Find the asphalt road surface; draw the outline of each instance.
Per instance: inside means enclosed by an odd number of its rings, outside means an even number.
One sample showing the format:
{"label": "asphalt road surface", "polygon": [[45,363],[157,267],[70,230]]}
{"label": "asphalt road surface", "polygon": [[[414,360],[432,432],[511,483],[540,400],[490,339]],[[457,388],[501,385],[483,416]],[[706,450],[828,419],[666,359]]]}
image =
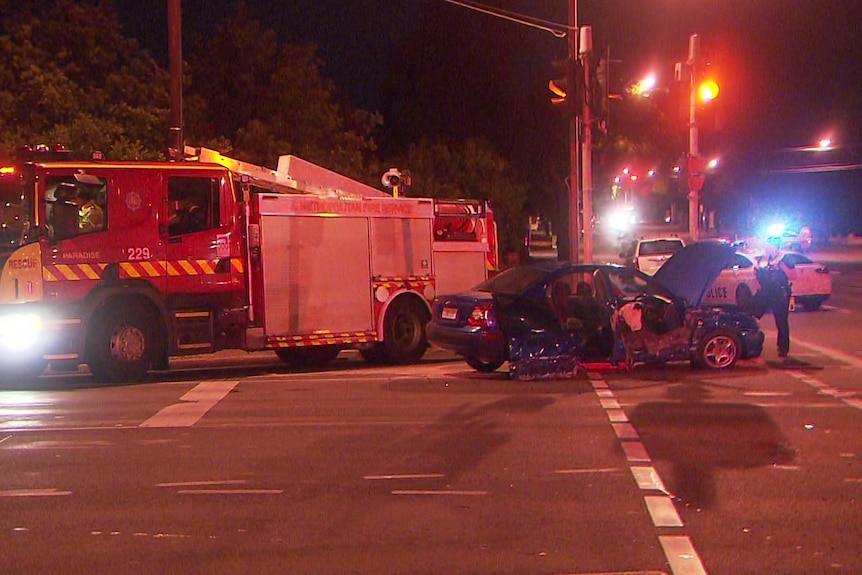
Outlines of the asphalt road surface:
{"label": "asphalt road surface", "polygon": [[835,294],[822,311],[791,314],[791,360],[778,361],[769,315],[761,321],[768,338],[764,356],[719,374],[678,365],[583,373],[574,379],[512,382],[504,370],[482,375],[439,351],[418,366],[370,367],[346,352],[329,371],[291,372],[268,354],[241,356],[229,354],[176,362],[174,370],[131,386],[99,386],[86,374],[42,377],[35,385],[0,391],[0,547],[8,573],[509,573],[513,574],[716,573],[862,573],[862,342],[859,337],[862,282],[856,273],[837,274]]}

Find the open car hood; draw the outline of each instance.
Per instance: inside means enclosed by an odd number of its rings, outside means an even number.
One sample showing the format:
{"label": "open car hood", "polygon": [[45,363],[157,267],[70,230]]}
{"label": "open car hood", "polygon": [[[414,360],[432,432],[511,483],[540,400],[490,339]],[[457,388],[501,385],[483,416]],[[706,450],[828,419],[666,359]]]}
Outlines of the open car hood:
{"label": "open car hood", "polygon": [[702,299],[717,278],[721,270],[733,263],[734,249],[728,244],[715,241],[704,241],[695,243],[687,246],[673,254],[654,274],[653,279],[677,297],[683,298],[691,305],[696,306],[700,305]]}

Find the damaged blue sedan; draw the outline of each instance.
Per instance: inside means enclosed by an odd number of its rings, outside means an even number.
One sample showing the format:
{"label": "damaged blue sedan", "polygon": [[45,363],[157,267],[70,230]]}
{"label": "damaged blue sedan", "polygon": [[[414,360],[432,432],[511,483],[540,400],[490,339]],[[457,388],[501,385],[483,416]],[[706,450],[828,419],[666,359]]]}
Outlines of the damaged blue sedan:
{"label": "damaged blue sedan", "polygon": [[427,328],[429,343],[463,356],[471,368],[492,373],[508,361],[511,376],[519,380],[572,374],[580,364],[598,362],[631,365],[640,362],[690,361],[695,366],[717,370],[731,368],[737,360],[760,356],[765,338],[755,317],[742,311],[701,305],[704,295],[734,254],[732,247],[716,242],[699,242],[678,251],[652,277],[631,268],[608,264],[575,264],[563,262],[543,262],[511,268],[463,293],[441,296],[434,302],[433,317]]}

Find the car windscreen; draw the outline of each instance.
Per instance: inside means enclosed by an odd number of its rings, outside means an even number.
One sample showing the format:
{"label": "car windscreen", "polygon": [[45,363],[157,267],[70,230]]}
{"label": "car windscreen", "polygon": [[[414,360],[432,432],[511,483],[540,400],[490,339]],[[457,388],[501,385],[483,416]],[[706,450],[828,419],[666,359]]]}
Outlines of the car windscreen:
{"label": "car windscreen", "polygon": [[665,254],[674,253],[683,247],[683,243],[679,240],[655,240],[657,241],[643,242],[640,247],[640,255],[644,256],[648,255]]}
{"label": "car windscreen", "polygon": [[793,253],[786,253],[782,258],[783,262],[790,267],[793,267],[798,264],[810,264],[814,262],[807,257],[801,254]]}
{"label": "car windscreen", "polygon": [[518,266],[505,271],[476,285],[472,290],[501,294],[510,294],[514,295],[523,293],[526,289],[543,279],[548,275],[548,271],[543,269],[527,266]]}

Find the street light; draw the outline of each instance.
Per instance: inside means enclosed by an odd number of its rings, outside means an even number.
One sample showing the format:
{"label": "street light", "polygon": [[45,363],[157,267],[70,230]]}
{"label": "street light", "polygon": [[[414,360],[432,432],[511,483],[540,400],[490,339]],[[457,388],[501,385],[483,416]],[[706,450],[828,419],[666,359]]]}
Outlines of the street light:
{"label": "street light", "polygon": [[655,88],[657,81],[655,73],[650,73],[649,75],[631,85],[627,88],[627,92],[632,96],[650,97],[651,93]]}

